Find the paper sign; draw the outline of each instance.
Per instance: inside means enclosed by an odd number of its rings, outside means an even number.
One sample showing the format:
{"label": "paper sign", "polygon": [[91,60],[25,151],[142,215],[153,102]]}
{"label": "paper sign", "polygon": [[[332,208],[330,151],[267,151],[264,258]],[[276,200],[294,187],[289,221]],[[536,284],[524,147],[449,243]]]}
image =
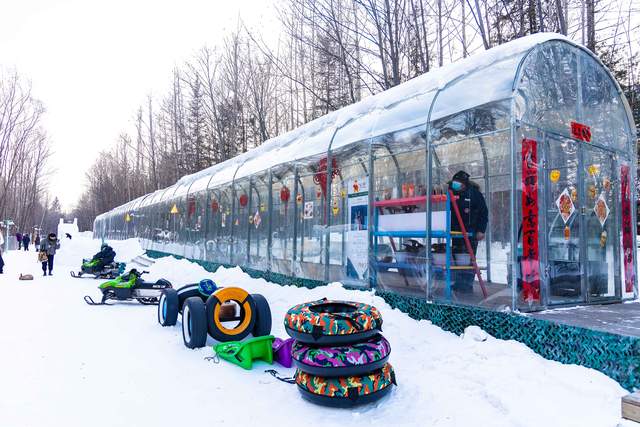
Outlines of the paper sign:
{"label": "paper sign", "polygon": [[539,228],[538,207],[538,178],[537,155],[537,140],[524,138],[522,142],[522,209],[523,221],[522,225],[523,241],[523,252],[521,264],[522,272],[522,292],[525,302],[540,301],[540,264],[538,234]]}
{"label": "paper sign", "polygon": [[587,142],[591,142],[591,131],[589,126],[577,122],[571,121],[571,133],[573,137],[579,140]]}
{"label": "paper sign", "polygon": [[557,206],[561,216],[565,224],[566,224],[569,219],[575,211],[575,206],[572,199],[568,189],[565,188],[556,201]]}
{"label": "paper sign", "polygon": [[347,243],[346,248],[346,255],[348,260],[348,264],[354,269],[350,272],[349,276],[357,279],[362,279],[365,277],[365,273],[368,267],[368,234],[366,230],[361,230],[359,231],[348,231],[346,234]]}
{"label": "paper sign", "polygon": [[306,219],[312,219],[313,217],[314,206],[314,202],[310,201],[312,202],[304,202],[303,218]]}
{"label": "paper sign", "polygon": [[603,195],[601,194],[596,201],[594,208],[594,213],[595,211],[596,216],[603,227],[609,215],[610,210]]}

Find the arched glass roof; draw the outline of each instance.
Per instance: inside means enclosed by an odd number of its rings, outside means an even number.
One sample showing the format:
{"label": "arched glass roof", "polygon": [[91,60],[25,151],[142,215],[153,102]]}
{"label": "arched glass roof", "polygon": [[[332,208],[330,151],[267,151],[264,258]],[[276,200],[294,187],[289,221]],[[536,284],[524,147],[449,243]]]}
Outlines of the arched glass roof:
{"label": "arched glass roof", "polygon": [[[624,99],[620,99],[619,88],[608,72],[590,52],[561,35],[552,33],[540,33],[512,41],[431,71],[390,89],[316,119],[291,131],[271,139],[254,149],[194,174],[183,177],[173,187],[155,192],[141,202],[142,206],[223,185],[282,164],[325,155],[329,151],[380,135],[425,124],[493,102],[513,99],[521,117],[530,120],[546,120],[545,114],[580,119],[598,120],[602,115],[614,124],[613,145],[622,150],[633,130],[629,129],[628,108]],[[558,81],[548,84],[563,74],[574,75],[579,63],[582,68],[591,67],[584,81],[580,99],[593,104],[593,110],[576,111],[573,115],[567,113],[572,106],[541,106],[544,102],[540,97],[558,97],[569,90]],[[543,91],[540,86],[546,81],[548,86]],[[619,118],[626,114],[627,120]]]}

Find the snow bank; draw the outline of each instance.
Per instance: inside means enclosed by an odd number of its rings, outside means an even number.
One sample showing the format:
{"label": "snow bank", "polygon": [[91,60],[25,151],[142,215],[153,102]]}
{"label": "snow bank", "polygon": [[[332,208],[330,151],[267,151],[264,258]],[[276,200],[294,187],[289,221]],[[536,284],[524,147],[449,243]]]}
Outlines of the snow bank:
{"label": "snow bank", "polygon": [[[495,339],[476,327],[469,327],[461,337],[448,333],[426,321],[415,321],[370,292],[346,290],[336,283],[312,290],[271,284],[262,279],[252,279],[238,268],[220,268],[213,274],[186,260],[161,258],[149,268],[148,280],[165,277],[176,287],[208,277],[222,286],[238,286],[266,296],[272,308],[274,336],[285,337],[283,319],[287,309],[297,303],[323,297],[361,301],[378,306],[384,319],[384,333],[392,347],[390,360],[396,371],[399,386],[378,403],[353,410],[328,409],[302,401],[295,387],[278,381],[262,371],[273,367],[286,376],[294,370],[257,363],[252,371],[245,371],[233,364],[206,362],[203,357],[212,355],[211,347],[190,351],[182,343],[180,326],[163,328],[156,323],[156,308],[128,302],[108,307],[90,307],[82,301],[83,294],[99,295],[96,287],[101,281],[69,278],[67,270],[78,268],[78,261],[98,250],[100,242],[80,236],[64,243],[52,277],[39,277],[35,253],[9,252],[6,271],[0,282],[5,302],[3,321],[0,325],[0,426],[134,426],[217,425],[246,426],[323,425],[359,426],[376,423],[381,426],[413,425],[436,426],[617,426],[620,421],[620,397],[626,393],[616,382],[595,370],[545,360],[519,342]],[[117,251],[131,256],[140,252],[138,243],[131,241],[113,242]],[[16,280],[19,272],[36,274],[36,280],[27,283]]]}

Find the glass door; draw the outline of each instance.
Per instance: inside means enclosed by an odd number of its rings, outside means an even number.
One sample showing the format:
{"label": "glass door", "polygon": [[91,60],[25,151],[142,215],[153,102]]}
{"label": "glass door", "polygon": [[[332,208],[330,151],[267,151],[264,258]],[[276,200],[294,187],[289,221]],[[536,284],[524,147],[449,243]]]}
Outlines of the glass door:
{"label": "glass door", "polygon": [[544,202],[546,227],[541,227],[545,234],[544,239],[547,245],[545,276],[548,286],[547,298],[550,305],[582,302],[586,301],[583,289],[581,266],[582,256],[580,243],[583,226],[581,211],[584,204],[581,182],[582,173],[580,148],[576,142],[570,139],[553,137],[546,137],[544,179]]}
{"label": "glass door", "polygon": [[620,227],[618,221],[619,202],[618,197],[619,193],[615,158],[613,154],[595,147],[584,145],[582,157],[583,181],[582,190],[585,196],[585,208],[582,215],[584,223],[584,238],[586,270],[585,275],[587,295],[587,301],[595,301],[616,298],[620,298],[620,266],[619,245]]}

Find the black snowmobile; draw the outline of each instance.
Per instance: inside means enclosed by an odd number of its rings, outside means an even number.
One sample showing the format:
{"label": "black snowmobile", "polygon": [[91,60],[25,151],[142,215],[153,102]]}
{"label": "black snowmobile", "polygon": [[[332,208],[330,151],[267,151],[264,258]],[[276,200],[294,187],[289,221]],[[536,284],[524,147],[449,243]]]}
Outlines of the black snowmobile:
{"label": "black snowmobile", "polygon": [[84,275],[90,275],[97,279],[114,279],[123,274],[125,269],[125,263],[119,263],[114,261],[116,254],[114,250],[108,245],[105,242],[101,247],[100,251],[90,259],[84,259],[81,267],[81,271],[77,272],[71,271],[70,273],[73,278],[80,278]]}
{"label": "black snowmobile", "polygon": [[134,268],[127,273],[120,276],[113,280],[108,281],[102,284],[98,287],[102,293],[102,298],[100,302],[96,302],[88,295],[84,297],[85,302],[90,305],[107,305],[108,300],[127,301],[135,300],[144,305],[156,305],[163,290],[172,288],[172,284],[168,281],[164,279],[160,279],[155,282],[147,282],[141,279],[141,275],[149,272],[145,271],[139,272]]}

